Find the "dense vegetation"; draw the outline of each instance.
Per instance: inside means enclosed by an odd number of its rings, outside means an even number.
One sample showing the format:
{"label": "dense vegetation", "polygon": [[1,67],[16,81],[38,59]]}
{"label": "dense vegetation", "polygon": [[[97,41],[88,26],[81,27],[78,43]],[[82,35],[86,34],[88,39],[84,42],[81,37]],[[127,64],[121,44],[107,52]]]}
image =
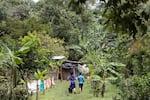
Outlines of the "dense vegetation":
{"label": "dense vegetation", "polygon": [[[51,57],[58,55],[63,55],[67,57],[65,59],[81,61],[88,64],[90,70],[91,78],[100,79],[101,85],[101,92],[102,96],[105,96],[106,79],[110,79],[112,84],[115,84],[119,89],[119,97],[115,98],[126,100],[150,100],[150,27],[150,0],[76,0],[40,0],[36,3],[30,0],[0,0],[0,85],[0,97],[4,97],[3,92],[8,93],[4,95],[9,99],[15,100],[18,98],[17,93],[24,93],[26,99],[28,95],[27,90],[27,81],[35,78],[34,73],[39,69],[40,71],[51,70],[57,68],[53,62]],[[20,85],[26,86],[20,89]]]}

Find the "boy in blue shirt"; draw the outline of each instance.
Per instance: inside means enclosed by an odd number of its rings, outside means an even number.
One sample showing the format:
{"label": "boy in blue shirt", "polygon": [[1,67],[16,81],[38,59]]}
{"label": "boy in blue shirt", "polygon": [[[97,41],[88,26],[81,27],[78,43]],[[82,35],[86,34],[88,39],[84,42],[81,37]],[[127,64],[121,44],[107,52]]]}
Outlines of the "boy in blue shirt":
{"label": "boy in blue shirt", "polygon": [[80,72],[78,78],[79,85],[80,93],[82,92],[84,80],[84,76],[80,75],[82,74]]}
{"label": "boy in blue shirt", "polygon": [[70,82],[69,93],[70,93],[74,92],[75,94],[75,87],[76,89],[75,80],[75,75],[74,77],[73,72],[71,72],[71,74],[69,78]]}

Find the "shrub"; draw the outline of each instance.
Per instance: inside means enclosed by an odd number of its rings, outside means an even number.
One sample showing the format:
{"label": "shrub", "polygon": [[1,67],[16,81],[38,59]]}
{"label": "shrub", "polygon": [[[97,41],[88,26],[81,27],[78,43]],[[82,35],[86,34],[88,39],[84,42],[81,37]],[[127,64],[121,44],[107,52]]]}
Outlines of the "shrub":
{"label": "shrub", "polygon": [[0,100],[12,100],[9,98],[14,98],[14,100],[28,100],[29,96],[28,95],[28,91],[26,89],[20,88],[15,88],[14,91],[14,95],[10,95],[10,90],[9,92],[8,88],[4,87],[0,87]]}
{"label": "shrub", "polygon": [[95,95],[97,98],[100,92],[101,87],[100,82],[100,77],[96,75],[92,75],[94,76],[91,76],[91,86],[94,97]]}
{"label": "shrub", "polygon": [[129,79],[122,80],[119,84],[120,89],[120,91],[121,89],[120,94],[123,100],[150,100],[150,72],[149,74],[141,76],[142,77],[138,76],[135,76]]}
{"label": "shrub", "polygon": [[9,100],[8,89],[4,87],[0,87],[0,100],[8,100],[8,98]]}
{"label": "shrub", "polygon": [[15,90],[16,100],[28,100],[28,91],[25,89],[20,89],[18,88]]}

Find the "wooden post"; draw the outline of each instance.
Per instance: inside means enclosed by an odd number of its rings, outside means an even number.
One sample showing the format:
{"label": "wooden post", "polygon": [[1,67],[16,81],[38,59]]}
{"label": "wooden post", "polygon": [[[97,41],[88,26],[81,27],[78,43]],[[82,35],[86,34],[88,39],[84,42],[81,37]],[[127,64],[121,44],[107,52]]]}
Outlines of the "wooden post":
{"label": "wooden post", "polygon": [[60,67],[61,70],[61,74],[60,72],[61,76],[61,82],[63,80],[62,75],[62,66],[60,66],[61,68]]}
{"label": "wooden post", "polygon": [[57,81],[59,78],[60,68],[58,66],[57,73]]}
{"label": "wooden post", "polygon": [[39,86],[38,81],[37,79],[37,85],[36,96],[36,100],[39,100],[38,94],[39,90]]}
{"label": "wooden post", "polygon": [[76,77],[75,69],[73,66],[73,72]]}

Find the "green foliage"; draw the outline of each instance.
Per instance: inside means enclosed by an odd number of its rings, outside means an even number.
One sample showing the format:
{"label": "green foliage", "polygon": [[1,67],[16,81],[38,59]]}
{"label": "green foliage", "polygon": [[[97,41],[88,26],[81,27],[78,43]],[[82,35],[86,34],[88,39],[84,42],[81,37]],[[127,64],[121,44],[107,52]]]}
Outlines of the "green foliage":
{"label": "green foliage", "polygon": [[30,96],[28,94],[28,90],[26,89],[22,89],[19,88],[15,89],[16,100],[17,99],[24,100],[28,100]]}
{"label": "green foliage", "polygon": [[124,33],[128,34],[134,38],[137,38],[138,35],[143,36],[141,35],[146,34],[147,30],[147,25],[150,14],[146,12],[146,10],[148,6],[144,6],[146,5],[148,0],[140,0],[136,1],[124,0],[117,0],[119,1],[113,0],[108,0],[108,2],[105,2],[105,10],[103,16],[103,17],[107,19],[106,24],[108,25],[106,26],[111,26],[116,32],[120,33]]}
{"label": "green foliage", "polygon": [[[19,49],[17,53],[21,53],[24,54],[30,51],[30,48],[37,46],[39,42],[39,39],[35,36],[30,33],[27,34],[30,36],[23,36],[25,37],[21,39],[20,37],[22,47]],[[31,39],[31,37],[32,37],[32,38]]]}
{"label": "green foliage", "polygon": [[68,6],[70,7],[68,8],[70,8],[75,11],[76,11],[77,15],[78,14],[82,13],[84,8],[83,9],[83,4],[85,4],[87,0],[77,0],[79,1],[74,0],[70,0],[70,2]]}
{"label": "green foliage", "polygon": [[[96,9],[99,9],[99,12],[103,12],[103,15],[98,15],[103,17],[101,18],[100,19],[101,24],[102,23],[112,31],[114,31],[118,33],[123,33],[128,34],[134,38],[139,38],[137,37],[144,35],[142,34],[146,34],[147,30],[149,15],[150,14],[148,10],[149,8],[149,4],[148,0],[133,1],[127,0],[126,1],[122,0],[114,1],[116,0],[107,0],[109,1],[104,0],[100,0],[100,8],[97,7]],[[70,3],[71,4],[73,8],[82,10],[84,10],[79,8],[85,7],[84,6],[88,0],[80,1],[71,0]]]}
{"label": "green foliage", "polygon": [[0,22],[7,19],[6,18],[7,16],[6,17],[7,13],[6,15],[6,9],[3,5],[4,2],[0,2]]}
{"label": "green foliage", "polygon": [[25,85],[25,82],[22,78],[19,83],[20,84]]}
{"label": "green foliage", "polygon": [[34,76],[36,79],[37,80],[43,80],[47,77],[45,77],[48,72],[47,70],[41,71],[38,69],[37,70],[34,74]]}
{"label": "green foliage", "polygon": [[[50,36],[55,37],[62,39],[67,43],[65,44],[78,44],[79,42],[79,37],[78,39],[80,32],[81,34],[81,30],[82,30],[80,26],[81,26],[81,19],[79,15],[77,15],[73,12],[69,10],[68,9],[66,6],[68,3],[68,1],[67,0],[61,1],[63,0],[56,0],[58,1],[53,0],[49,1],[50,0],[45,0],[40,2],[39,1],[39,6],[43,8],[41,9],[39,9],[39,15],[40,13],[39,17],[40,17],[42,22],[49,25],[52,29]],[[42,19],[41,17],[42,15]]]}
{"label": "green foliage", "polygon": [[66,51],[65,53],[65,48],[63,47],[64,41],[60,39],[56,38],[52,38],[48,36],[50,35],[44,34],[37,34],[37,35],[40,39],[40,45],[38,49],[41,50],[40,52],[39,50],[39,54],[42,53],[42,50],[46,49],[44,50],[48,51],[44,53],[46,54],[44,55],[48,55],[46,53],[50,53],[52,55],[50,56],[59,55],[67,55]]}
{"label": "green foliage", "polygon": [[36,19],[36,18],[33,17],[25,20],[23,20],[23,21],[11,18],[9,18],[5,21],[1,23],[0,24],[0,33],[2,37],[4,34],[8,34],[14,38],[17,38],[27,35],[27,34],[30,30],[30,32],[36,31],[39,32],[46,33],[50,34],[51,29],[47,24],[43,24]]}
{"label": "green foliage", "polygon": [[0,90],[0,98],[3,99],[8,100],[9,98],[8,93],[7,95],[8,90],[5,88],[1,87]]}
{"label": "green foliage", "polygon": [[9,34],[10,35],[14,38],[17,38],[24,33],[23,27],[23,23],[21,21],[14,19],[10,18],[5,21],[6,22],[0,23],[1,25],[0,24],[1,35],[5,34]]}
{"label": "green foliage", "polygon": [[121,90],[120,94],[123,99],[126,100],[133,100],[137,99],[142,100],[142,99],[147,100],[149,99],[150,92],[149,79],[150,81],[149,77],[150,77],[148,73],[147,75],[139,76],[141,77],[137,76],[133,76],[132,78],[129,78],[123,81],[123,79],[120,83],[119,81],[119,86]]}
{"label": "green foliage", "polygon": [[[12,84],[12,88],[14,88],[17,84],[17,82],[18,78],[17,80],[18,76],[17,78],[18,69],[17,71],[18,64],[22,64],[23,63],[22,59],[14,54],[13,51],[10,50],[6,45],[2,45],[2,48],[1,46],[3,53],[2,57],[3,56],[2,58],[5,58],[3,59],[1,64],[3,64],[1,66],[10,68],[12,75],[11,74],[12,79],[12,83],[10,84]],[[5,65],[7,66],[4,66]]]}
{"label": "green foliage", "polygon": [[28,91],[25,89],[19,87],[14,89],[14,93],[15,92],[13,96],[10,96],[6,87],[0,87],[0,99],[3,100],[9,100],[13,98],[16,100],[28,100],[29,98],[29,96],[27,94]]}
{"label": "green foliage", "polygon": [[18,40],[17,42],[15,38],[14,40],[10,35],[2,35],[4,36],[0,37],[0,43],[7,45],[10,49],[15,51],[18,50],[19,45]]}
{"label": "green foliage", "polygon": [[35,31],[31,33],[28,33],[28,35],[23,37],[24,38],[20,38],[21,42],[22,48],[20,48],[18,53],[22,52],[21,55],[21,56],[23,59],[24,64],[18,68],[24,72],[29,72],[33,73],[37,69],[43,70],[47,68],[54,67],[56,66],[52,66],[51,67],[52,57],[58,55],[62,55],[67,56],[67,53],[66,53],[64,48],[63,45],[64,42],[62,40],[55,38],[50,38],[48,34],[36,32]]}
{"label": "green foliage", "polygon": [[51,33],[51,26],[47,25],[49,24],[43,24],[37,17],[36,19],[37,16],[33,17],[31,17],[23,21],[24,25],[24,29],[26,33],[29,32],[34,32],[35,31],[49,34]]}
{"label": "green foliage", "polygon": [[101,77],[97,75],[91,75],[90,79],[91,77],[91,80],[99,80],[100,82],[101,78]]}
{"label": "green foliage", "polygon": [[29,17],[29,13],[31,9],[30,8],[31,6],[30,5],[34,2],[28,2],[25,0],[10,0],[12,1],[8,0],[0,0],[0,1],[2,5],[3,6],[1,6],[6,14],[6,16],[4,17],[8,18],[6,17],[11,17],[19,20],[23,20]]}
{"label": "green foliage", "polygon": [[68,59],[71,60],[77,60],[77,61],[81,59],[83,57],[84,53],[84,52],[81,47],[76,45],[73,45],[68,47],[69,52],[69,56]]}
{"label": "green foliage", "polygon": [[96,75],[92,75],[94,76],[91,76],[91,88],[94,96],[98,97],[99,94],[101,89],[101,84],[100,77]]}
{"label": "green foliage", "polygon": [[[92,5],[95,0],[41,0],[35,4],[30,0],[0,0],[0,43],[6,45],[0,45],[0,77],[0,81],[7,83],[4,81],[8,81],[9,85],[8,85],[10,93],[18,83],[17,83],[20,79],[20,75],[25,82],[27,78],[32,77],[35,70],[37,78],[43,79],[41,70],[42,71],[48,68],[57,68],[62,62],[57,62],[57,64],[52,61],[52,57],[58,55],[62,55],[66,57],[71,60],[80,60],[89,64],[90,70],[91,75],[95,74],[101,77],[102,83],[103,88],[100,89],[105,90],[105,83],[108,77],[118,77],[118,80],[112,80],[119,84],[121,96],[122,98],[126,97],[128,99],[142,98],[142,97],[147,99],[147,94],[144,92],[150,92],[146,89],[148,80],[150,68],[149,64],[150,60],[150,35],[147,29],[149,30],[150,22],[149,24],[150,11],[149,9],[150,1],[146,0],[101,0],[94,5],[94,9]],[[66,49],[69,51],[66,54]],[[123,34],[117,34],[119,33],[125,33]],[[36,71],[39,69],[40,71]],[[131,90],[129,90],[129,86]]]}

